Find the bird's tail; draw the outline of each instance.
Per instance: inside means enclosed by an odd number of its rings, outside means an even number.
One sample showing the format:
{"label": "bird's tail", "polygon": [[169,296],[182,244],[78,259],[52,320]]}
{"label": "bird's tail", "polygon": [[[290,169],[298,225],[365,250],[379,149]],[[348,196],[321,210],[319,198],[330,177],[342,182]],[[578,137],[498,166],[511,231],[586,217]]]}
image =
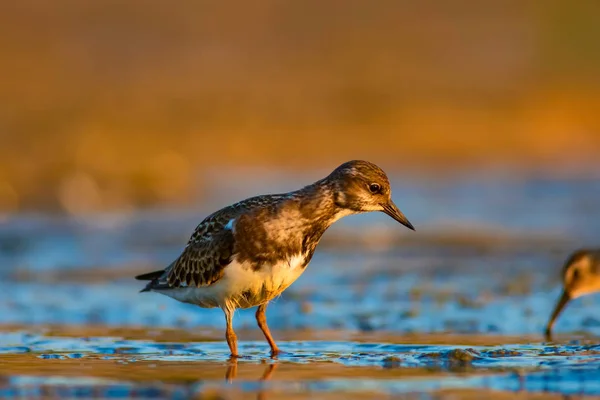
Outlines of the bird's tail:
{"label": "bird's tail", "polygon": [[165,271],[163,270],[160,270],[152,272],[143,274],[136,276],[135,277],[136,280],[153,280],[159,278],[163,275]]}
{"label": "bird's tail", "polygon": [[162,270],[158,270],[160,271],[156,271],[135,276],[136,281],[137,280],[150,281],[146,287],[139,292],[146,292],[150,291],[153,285],[154,281],[158,280],[164,273],[166,271]]}

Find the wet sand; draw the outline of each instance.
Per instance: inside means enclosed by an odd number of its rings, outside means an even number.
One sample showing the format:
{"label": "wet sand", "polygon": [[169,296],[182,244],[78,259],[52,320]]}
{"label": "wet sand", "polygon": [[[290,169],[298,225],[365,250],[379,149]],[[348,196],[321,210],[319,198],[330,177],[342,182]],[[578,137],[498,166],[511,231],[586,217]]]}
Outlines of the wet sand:
{"label": "wet sand", "polygon": [[[208,398],[214,394],[228,399],[252,393],[263,398],[310,398],[316,394],[321,398],[377,397],[393,393],[405,394],[420,393],[443,398],[456,396],[505,398],[503,391],[518,391],[535,397],[538,391],[553,393],[555,389],[538,385],[535,379],[566,385],[580,385],[582,393],[595,390],[594,380],[600,363],[600,348],[591,340],[584,339],[552,344],[542,344],[534,337],[440,334],[395,335],[379,332],[370,334],[328,331],[278,332],[280,346],[285,352],[274,360],[268,356],[267,346],[259,341],[242,341],[240,350],[244,357],[234,361],[229,359],[226,344],[216,336],[217,331],[197,333],[188,330],[67,326],[42,327],[2,326],[0,330],[0,375],[4,380],[0,393],[7,397],[32,390],[63,391],[125,391],[130,396],[148,389],[170,398],[197,396]],[[249,332],[240,330],[240,334],[254,336]],[[560,371],[552,368],[561,365]]]}

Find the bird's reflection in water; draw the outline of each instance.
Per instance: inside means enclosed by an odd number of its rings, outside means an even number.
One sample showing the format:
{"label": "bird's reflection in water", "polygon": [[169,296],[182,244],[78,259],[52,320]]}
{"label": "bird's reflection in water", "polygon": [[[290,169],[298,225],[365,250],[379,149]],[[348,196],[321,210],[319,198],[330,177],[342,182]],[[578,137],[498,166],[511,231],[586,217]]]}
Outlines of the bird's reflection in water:
{"label": "bird's reflection in water", "polygon": [[[237,376],[238,364],[237,360],[230,360],[226,371],[225,378],[228,383],[232,383]],[[270,379],[273,373],[277,366],[278,365],[274,363],[269,363],[266,367],[259,381],[265,381]]]}
{"label": "bird's reflection in water", "polygon": [[226,371],[225,378],[228,383],[232,383],[235,378],[236,378],[237,374],[238,364],[236,360],[231,360],[228,362],[228,366]]}
{"label": "bird's reflection in water", "polygon": [[[232,383],[237,376],[238,364],[237,360],[230,360],[226,371],[225,378],[228,383]],[[269,363],[266,367],[259,381],[265,381],[269,380],[272,376],[278,364],[273,363]],[[257,400],[262,400],[266,399],[267,390],[261,384],[261,386],[257,393]]]}

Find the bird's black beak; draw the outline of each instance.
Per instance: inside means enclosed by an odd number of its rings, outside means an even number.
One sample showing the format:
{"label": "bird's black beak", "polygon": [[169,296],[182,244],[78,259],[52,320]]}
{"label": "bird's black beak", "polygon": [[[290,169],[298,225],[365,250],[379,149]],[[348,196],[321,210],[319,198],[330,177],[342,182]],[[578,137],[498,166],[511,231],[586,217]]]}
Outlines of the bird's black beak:
{"label": "bird's black beak", "polygon": [[391,200],[387,203],[381,204],[383,208],[383,212],[390,216],[395,220],[414,231],[415,229],[405,216]]}
{"label": "bird's black beak", "polygon": [[546,329],[545,334],[547,341],[551,340],[551,331],[555,321],[558,317],[562,311],[571,299],[571,297],[568,292],[564,290],[556,305],[548,323]]}

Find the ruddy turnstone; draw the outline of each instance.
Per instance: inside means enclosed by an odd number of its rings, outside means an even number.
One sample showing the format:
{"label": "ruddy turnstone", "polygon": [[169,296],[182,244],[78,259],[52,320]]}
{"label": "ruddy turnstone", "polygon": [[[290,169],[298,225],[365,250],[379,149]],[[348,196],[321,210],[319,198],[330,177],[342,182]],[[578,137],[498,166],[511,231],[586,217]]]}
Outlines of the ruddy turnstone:
{"label": "ruddy turnstone", "polygon": [[225,314],[226,324],[226,339],[233,358],[238,356],[236,335],[232,327],[232,318],[235,309],[257,307],[256,320],[270,346],[272,356],[278,355],[279,350],[269,331],[266,320],[265,312],[268,302],[279,295],[301,275],[310,261],[322,235],[329,226],[342,217],[363,212],[381,211],[412,230],[413,226],[392,201],[390,183],[384,171],[374,164],[366,161],[350,161],[341,165],[325,178],[295,191],[283,194],[271,194],[252,197],[224,208],[208,216],[198,225],[181,255],[165,269],[137,276],[136,280],[150,280],[142,292],[149,291],[160,293],[182,302],[194,304],[206,308],[221,308]]}
{"label": "ruddy turnstone", "polygon": [[600,249],[581,249],[572,253],[565,263],[563,269],[563,291],[556,305],[547,325],[545,333],[548,340],[551,340],[551,331],[555,321],[570,300],[600,291]]}

